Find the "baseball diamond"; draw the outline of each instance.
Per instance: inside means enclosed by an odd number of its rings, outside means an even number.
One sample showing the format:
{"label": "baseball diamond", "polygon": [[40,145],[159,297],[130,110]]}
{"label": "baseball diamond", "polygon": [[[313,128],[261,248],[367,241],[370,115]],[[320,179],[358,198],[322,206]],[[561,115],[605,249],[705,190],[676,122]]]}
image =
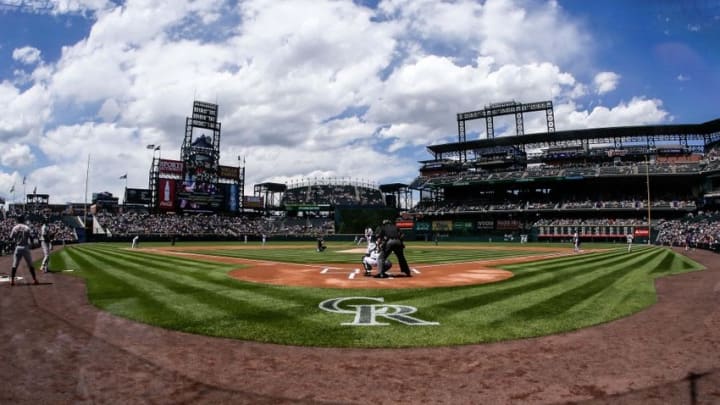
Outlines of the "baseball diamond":
{"label": "baseball diamond", "polygon": [[[720,279],[716,254],[705,251],[687,251],[687,258],[668,248],[625,249],[606,245],[576,255],[568,245],[529,249],[475,243],[440,246],[409,244],[410,262],[421,272],[411,279],[360,280],[387,284],[373,288],[329,287],[277,287],[262,280],[236,281],[237,273],[262,268],[271,273],[285,266],[318,281],[336,274],[321,274],[322,268],[351,268],[342,264],[346,244],[330,243],[328,250],[338,256],[318,265],[273,261],[312,250],[312,242],[266,248],[260,260],[257,246],[181,244],[173,249],[164,244],[132,250],[122,245],[101,244],[65,248],[52,256],[49,274],[42,275],[42,286],[5,288],[0,298],[2,337],[6,341],[21,338],[23,342],[2,353],[1,371],[15,378],[0,394],[4,403],[133,402],[267,403],[444,402],[452,398],[475,403],[536,403],[628,401],[634,403],[687,403],[691,397],[720,398],[720,373],[717,369],[720,316],[717,291]],[[434,288],[411,286],[396,288],[402,283],[433,277],[434,265],[423,252],[436,256],[510,254],[514,257],[475,260],[476,266],[504,269],[514,276],[496,283]],[[589,326],[577,324],[559,335],[552,328],[566,329],[576,310],[585,317],[606,312],[646,294],[649,299],[626,317]],[[483,344],[482,329],[501,329],[510,336],[529,328],[538,336]],[[459,334],[465,329],[478,333],[459,347],[441,336]],[[559,324],[545,329],[535,320],[559,317]],[[229,339],[202,335],[221,335],[231,329],[245,338]],[[279,327],[252,332],[253,325],[275,322]],[[517,315],[503,320],[502,307]],[[37,390],[38,379],[53,390]],[[548,250],[566,251],[548,259]],[[438,347],[426,347],[439,336]],[[473,313],[468,319],[460,316],[465,310]],[[296,342],[291,345],[259,342]],[[443,264],[465,266],[465,261]],[[32,252],[39,261],[42,252]]]}
{"label": "baseball diamond", "polygon": [[[0,260],[19,278],[0,273],[0,337],[11,345],[0,353],[0,369],[10,382],[0,392],[1,403],[420,403],[720,403],[720,269],[715,251],[720,250],[719,179],[720,119],[703,123],[555,131],[553,101],[492,103],[481,110],[458,114],[458,142],[427,146],[432,158],[420,162],[419,174],[408,184],[324,178],[254,185],[255,196],[243,196],[245,167],[221,166],[219,105],[194,100],[192,116],[187,118],[179,160],[161,158],[156,145],[147,145],[153,152],[148,188],[128,191],[122,208],[110,193],[96,193],[91,211],[49,204],[49,195],[28,195],[27,204],[12,204],[0,224],[9,229],[28,218],[28,246],[2,239]],[[57,245],[38,278],[12,261],[43,234],[39,224],[47,224],[48,243]],[[493,138],[493,116],[515,115],[517,135]],[[523,113],[543,111],[548,132],[524,134]],[[486,119],[487,139],[467,140],[467,120]],[[364,266],[370,254],[376,254],[377,268]],[[35,267],[42,264],[34,250]]]}

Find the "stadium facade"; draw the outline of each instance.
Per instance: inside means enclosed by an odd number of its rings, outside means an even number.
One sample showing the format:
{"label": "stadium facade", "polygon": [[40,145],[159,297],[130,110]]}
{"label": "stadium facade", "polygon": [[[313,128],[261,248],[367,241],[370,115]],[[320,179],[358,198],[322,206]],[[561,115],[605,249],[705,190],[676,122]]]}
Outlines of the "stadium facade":
{"label": "stadium facade", "polygon": [[[523,104],[513,101],[490,105],[479,111],[458,114],[458,142],[427,146],[431,159],[420,162],[419,175],[408,186],[419,194],[419,203],[405,215],[414,219],[413,231],[422,237],[437,236],[515,239],[524,234],[535,240],[569,239],[576,231],[583,240],[604,241],[625,239],[628,233],[644,241],[660,221],[686,216],[700,210],[717,208],[720,194],[720,119],[698,124],[635,126],[556,131],[551,101]],[[524,135],[522,115],[529,111],[546,111],[547,132]],[[514,136],[494,137],[493,117],[515,114],[516,132]],[[469,119],[486,119],[487,138],[467,141],[464,127]]]}

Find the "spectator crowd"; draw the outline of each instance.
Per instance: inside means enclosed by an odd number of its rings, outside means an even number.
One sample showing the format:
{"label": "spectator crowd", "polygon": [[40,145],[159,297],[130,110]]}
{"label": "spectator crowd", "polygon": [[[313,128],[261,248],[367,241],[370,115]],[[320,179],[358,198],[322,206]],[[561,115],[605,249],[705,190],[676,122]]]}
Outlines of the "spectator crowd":
{"label": "spectator crowd", "polygon": [[[0,217],[0,255],[10,254],[14,248],[14,244],[10,239],[10,234],[12,229],[17,223],[17,219],[21,213],[10,213],[4,212],[2,217]],[[77,242],[77,235],[73,227],[69,226],[59,218],[49,218],[48,223],[49,232],[53,235],[53,244],[70,242]],[[39,238],[43,217],[37,216],[29,216],[25,222],[32,229],[32,238],[34,246],[39,246],[40,242]]]}

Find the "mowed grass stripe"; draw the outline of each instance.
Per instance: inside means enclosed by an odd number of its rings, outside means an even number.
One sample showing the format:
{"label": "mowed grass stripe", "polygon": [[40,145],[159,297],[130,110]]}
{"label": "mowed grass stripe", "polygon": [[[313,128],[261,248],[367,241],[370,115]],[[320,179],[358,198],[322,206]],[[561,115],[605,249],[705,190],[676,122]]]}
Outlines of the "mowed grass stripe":
{"label": "mowed grass stripe", "polygon": [[[166,306],[161,300],[157,300],[151,295],[137,289],[135,285],[112,275],[106,271],[97,271],[96,262],[88,255],[86,250],[75,248],[66,248],[56,255],[63,259],[68,256],[69,261],[82,268],[87,280],[88,294],[92,303],[115,314],[164,327],[170,327],[174,325],[169,321],[176,316],[172,308]],[[144,311],[143,308],[153,308],[153,311]],[[158,310],[164,316],[155,316]],[[97,297],[106,297],[105,299]]]}
{"label": "mowed grass stripe", "polygon": [[628,255],[616,252],[608,252],[591,255],[578,255],[573,258],[549,259],[524,265],[501,266],[505,269],[512,268],[514,276],[500,283],[489,284],[487,289],[476,289],[477,294],[467,294],[463,297],[446,302],[442,305],[447,309],[459,312],[468,307],[483,306],[508,300],[513,301],[517,305],[528,299],[528,295],[536,291],[555,287],[568,288],[574,279],[586,277],[595,270],[607,268],[628,262]]}
{"label": "mowed grass stripe", "polygon": [[[86,250],[85,255],[96,260],[101,258],[110,265],[106,271],[108,275],[121,283],[128,294],[133,295],[159,297],[155,300],[164,303],[163,307],[175,314],[177,318],[182,318],[183,330],[192,329],[194,325],[227,317],[232,317],[237,320],[242,314],[246,318],[253,320],[269,318],[287,318],[286,311],[267,310],[269,308],[286,308],[291,306],[291,295],[286,295],[282,300],[272,299],[265,295],[255,295],[241,292],[227,285],[235,281],[227,279],[226,284],[206,283],[194,279],[179,281],[175,278],[181,278],[177,272],[153,269],[146,263],[135,263],[131,260],[121,259],[132,255],[126,252],[114,255]],[[126,286],[132,285],[136,291]],[[104,298],[99,298],[99,305]]]}
{"label": "mowed grass stripe", "polygon": [[[656,300],[651,280],[662,275],[698,269],[699,265],[664,248],[635,249],[629,254],[622,248],[608,251],[573,255],[502,267],[511,269],[516,276],[499,283],[472,286],[398,290],[343,290],[281,287],[230,280],[225,274],[229,268],[216,264],[207,264],[212,276],[203,273],[204,262],[175,257],[159,256],[144,252],[101,246],[88,257],[67,258],[66,263],[83,268],[75,274],[88,278],[89,292],[92,278],[113,284],[122,291],[133,288],[132,283],[143,282],[163,285],[156,293],[171,296],[158,305],[145,291],[117,296],[116,304],[109,304],[116,296],[109,294],[103,298],[111,311],[137,311],[141,315],[129,317],[158,325],[196,333],[286,344],[344,347],[397,347],[478,343],[555,333],[611,320],[646,307]],[[354,314],[334,314],[318,310],[318,304],[325,299],[344,296],[383,297],[386,303],[409,305],[419,309],[413,316],[441,323],[432,327],[410,327],[394,322],[382,327],[346,327],[340,323],[352,321]],[[200,302],[199,308],[209,306],[219,313],[196,311],[193,318],[186,317],[182,309],[190,304],[174,304],[172,300],[188,300]],[[448,252],[463,252],[477,261],[478,253],[489,249],[468,249],[466,244],[457,249],[444,245]],[[441,252],[430,249],[417,249],[419,259],[431,262]],[[105,267],[118,281],[108,277],[91,266]],[[111,259],[106,265],[94,263],[106,257]],[[118,293],[117,289],[109,288],[101,293]],[[197,283],[201,288],[190,288]]]}
{"label": "mowed grass stripe", "polygon": [[[84,255],[97,259],[101,253],[107,260],[106,271],[112,273],[113,284],[122,288],[126,295],[141,297],[166,296],[163,300],[149,303],[152,307],[142,308],[147,301],[126,300],[121,297],[109,297],[100,291],[97,299],[91,300],[98,306],[130,318],[152,323],[153,317],[147,314],[155,311],[162,312],[166,322],[157,322],[161,326],[191,332],[217,336],[234,337],[243,336],[249,339],[265,341],[284,338],[288,335],[301,336],[305,334],[287,330],[288,325],[299,324],[302,319],[306,326],[310,323],[325,324],[309,318],[305,302],[310,299],[318,302],[323,299],[306,294],[311,289],[302,289],[294,292],[281,288],[270,288],[260,285],[245,285],[243,289],[231,288],[217,288],[217,283],[210,283],[213,288],[191,287],[173,280],[178,270],[162,270],[157,274],[147,269],[152,265],[144,261],[136,263],[139,258],[134,251],[109,252],[105,249],[96,249],[102,253],[84,248]],[[143,316],[137,317],[128,314],[127,307],[139,306],[133,310]],[[143,283],[148,287],[135,290],[127,286],[133,284]],[[126,257],[130,260],[111,259],[117,256]],[[317,332],[308,332],[306,338],[310,338]],[[243,284],[227,278],[227,282]],[[171,278],[157,275],[166,274]],[[193,280],[185,280],[193,285]],[[214,310],[208,312],[208,306]],[[261,323],[266,326],[258,328]]]}
{"label": "mowed grass stripe", "polygon": [[[460,298],[455,298],[436,303],[448,312],[448,316],[461,316],[462,312],[468,308],[472,308],[493,306],[490,312],[496,315],[497,319],[502,319],[507,312],[518,311],[533,305],[539,300],[557,294],[561,291],[571,289],[601,275],[606,269],[632,262],[628,262],[628,255],[617,252],[608,252],[594,255],[577,255],[569,266],[567,259],[549,259],[541,262],[524,264],[524,268],[519,265],[513,265],[515,275],[501,283],[487,285],[488,288],[472,289],[470,294],[460,294]],[[535,268],[536,265],[542,268],[542,272]],[[553,313],[551,308],[548,315]],[[638,261],[643,260],[641,256]]]}
{"label": "mowed grass stripe", "polygon": [[[527,286],[530,291],[513,291],[519,293],[512,296],[507,295],[508,291],[500,292],[499,287],[491,284],[481,287],[490,291],[486,298],[494,297],[483,302],[464,299],[454,300],[454,310],[437,315],[438,318],[448,318],[467,319],[471,321],[453,333],[465,334],[468,329],[474,330],[485,341],[534,336],[570,330],[607,321],[631,314],[654,302],[655,293],[651,290],[649,302],[646,294],[639,294],[635,287],[648,279],[646,268],[639,271],[632,271],[632,267],[642,265],[652,269],[654,263],[645,261],[652,256],[656,264],[667,252],[659,250],[638,255],[629,263],[630,267],[611,270],[609,274],[582,279],[574,278],[575,282],[585,281],[585,285],[576,287],[578,292],[584,287],[599,285],[604,281],[616,279],[612,285],[588,292],[587,303],[572,296],[552,295],[553,289],[533,291]],[[607,293],[617,288],[624,280],[631,292]],[[601,311],[592,310],[592,302],[602,302],[604,307]],[[595,265],[595,274],[607,272],[603,266]],[[438,297],[434,297],[436,302],[435,307],[444,305]],[[538,301],[544,294],[549,292],[549,296],[543,301]],[[531,317],[536,309],[541,316]],[[628,280],[636,277],[640,280]],[[627,306],[619,305],[624,302]]]}
{"label": "mowed grass stripe", "polygon": [[[213,302],[209,304],[203,299],[204,295],[199,293],[207,290],[201,285],[196,284],[192,285],[177,282],[173,280],[172,276],[159,276],[160,271],[144,264],[140,265],[129,260],[125,260],[127,253],[115,254],[87,250],[83,253],[91,260],[96,262],[101,260],[108,266],[104,271],[106,276],[123,284],[128,295],[148,296],[161,303],[164,308],[175,315],[168,319],[181,319],[187,324],[223,316],[227,314],[223,309],[221,302]],[[98,297],[98,302],[102,302],[103,298]],[[146,309],[138,308],[144,313]]]}
{"label": "mowed grass stripe", "polygon": [[[165,278],[154,280],[161,284],[169,281],[176,282],[181,281],[192,287],[188,290],[175,290],[182,295],[193,295],[211,293],[234,300],[234,304],[240,304],[246,311],[238,315],[249,321],[255,321],[274,317],[273,313],[267,313],[263,308],[274,308],[284,315],[290,308],[307,308],[304,304],[307,300],[317,300],[317,293],[313,294],[313,289],[269,286],[261,284],[248,283],[233,279],[227,276],[227,271],[235,266],[213,263],[208,263],[201,260],[179,258],[153,254],[135,250],[121,249],[115,249],[105,246],[97,249],[110,257],[119,255],[127,257],[127,261],[115,266],[119,268],[124,266],[128,263],[135,263],[144,270],[134,273],[140,276],[151,276],[155,270],[151,270],[152,264],[163,263],[157,268],[170,279]],[[306,310],[294,313],[295,318],[305,316]],[[209,275],[214,267],[214,275]],[[242,302],[236,302],[239,296]],[[222,336],[233,336],[225,334],[218,334]],[[236,323],[236,319],[231,322]]]}
{"label": "mowed grass stripe", "polygon": [[[232,265],[222,264],[192,260],[185,260],[183,266],[172,266],[168,267],[162,266],[148,270],[144,273],[152,278],[156,270],[160,271],[157,275],[174,282],[179,281],[191,288],[190,293],[196,293],[199,291],[206,291],[221,294],[224,292],[236,292],[241,284],[247,284],[238,280],[230,278],[227,274],[228,271],[238,266]],[[248,295],[250,300],[257,300],[268,301],[268,294],[259,294],[253,295],[253,288],[244,285],[243,290]],[[276,297],[280,301],[275,303],[269,302],[274,305],[290,305],[287,299],[288,293],[281,293]],[[146,254],[149,258],[162,261],[165,256],[155,256],[151,254]],[[147,266],[148,262],[139,257],[143,266]],[[182,259],[176,259],[182,263]],[[262,288],[263,291],[267,289]]]}
{"label": "mowed grass stripe", "polygon": [[[514,313],[513,316],[518,316],[525,320],[535,319],[543,317],[563,315],[565,316],[575,309],[582,308],[583,303],[597,303],[597,297],[602,296],[605,302],[613,301],[612,294],[607,293],[617,285],[630,280],[626,278],[635,278],[638,284],[642,284],[648,277],[649,266],[662,260],[666,252],[658,251],[638,254],[633,255],[621,265],[613,266],[603,266],[585,274],[581,277],[576,277],[560,286],[556,285],[538,292],[540,296],[547,295],[545,299]],[[592,317],[592,312],[583,314]]]}

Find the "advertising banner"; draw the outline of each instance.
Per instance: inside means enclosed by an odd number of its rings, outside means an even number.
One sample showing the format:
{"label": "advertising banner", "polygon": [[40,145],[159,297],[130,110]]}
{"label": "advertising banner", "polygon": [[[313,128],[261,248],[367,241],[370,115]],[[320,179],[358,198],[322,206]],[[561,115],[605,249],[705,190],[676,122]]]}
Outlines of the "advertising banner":
{"label": "advertising banner", "polygon": [[400,229],[413,229],[414,225],[414,221],[410,220],[401,220],[395,222],[396,226]]}
{"label": "advertising banner", "polygon": [[520,228],[520,221],[518,220],[506,220],[498,219],[497,222],[497,230],[516,230]]}
{"label": "advertising banner", "polygon": [[647,237],[649,234],[649,232],[647,228],[635,228],[634,231],[634,236],[637,237]]}
{"label": "advertising banner", "polygon": [[415,225],[415,230],[418,231],[429,231],[431,228],[431,224],[428,222],[416,222]]}
{"label": "advertising banner", "polygon": [[218,176],[221,178],[235,180],[239,179],[239,168],[237,167],[225,166],[219,166],[218,169]]}
{"label": "advertising banner", "polygon": [[443,220],[441,221],[433,221],[432,224],[432,230],[435,231],[448,232],[452,230],[453,221],[449,220]]}
{"label": "advertising banner", "polygon": [[176,183],[176,180],[166,179],[160,179],[159,182],[158,198],[159,202],[159,208],[162,210],[170,211],[175,209]]}
{"label": "advertising banner", "polygon": [[458,231],[466,231],[472,230],[473,224],[472,222],[467,221],[455,221],[453,224],[453,230]]}
{"label": "advertising banner", "polygon": [[142,204],[146,205],[151,203],[151,190],[149,189],[127,188],[125,194],[124,203],[129,204]]}
{"label": "advertising banner", "polygon": [[165,159],[161,159],[158,166],[160,174],[164,174],[183,175],[183,169],[184,165],[182,161],[169,160]]}
{"label": "advertising banner", "polygon": [[263,201],[263,197],[257,196],[243,196],[243,207],[245,208],[262,209],[264,206]]}
{"label": "advertising banner", "polygon": [[494,229],[494,221],[492,220],[480,220],[476,222],[476,229],[481,230],[490,230]]}
{"label": "advertising banner", "polygon": [[239,210],[238,199],[238,184],[230,184],[227,188],[226,195],[228,196],[227,203],[227,211],[235,213]]}

